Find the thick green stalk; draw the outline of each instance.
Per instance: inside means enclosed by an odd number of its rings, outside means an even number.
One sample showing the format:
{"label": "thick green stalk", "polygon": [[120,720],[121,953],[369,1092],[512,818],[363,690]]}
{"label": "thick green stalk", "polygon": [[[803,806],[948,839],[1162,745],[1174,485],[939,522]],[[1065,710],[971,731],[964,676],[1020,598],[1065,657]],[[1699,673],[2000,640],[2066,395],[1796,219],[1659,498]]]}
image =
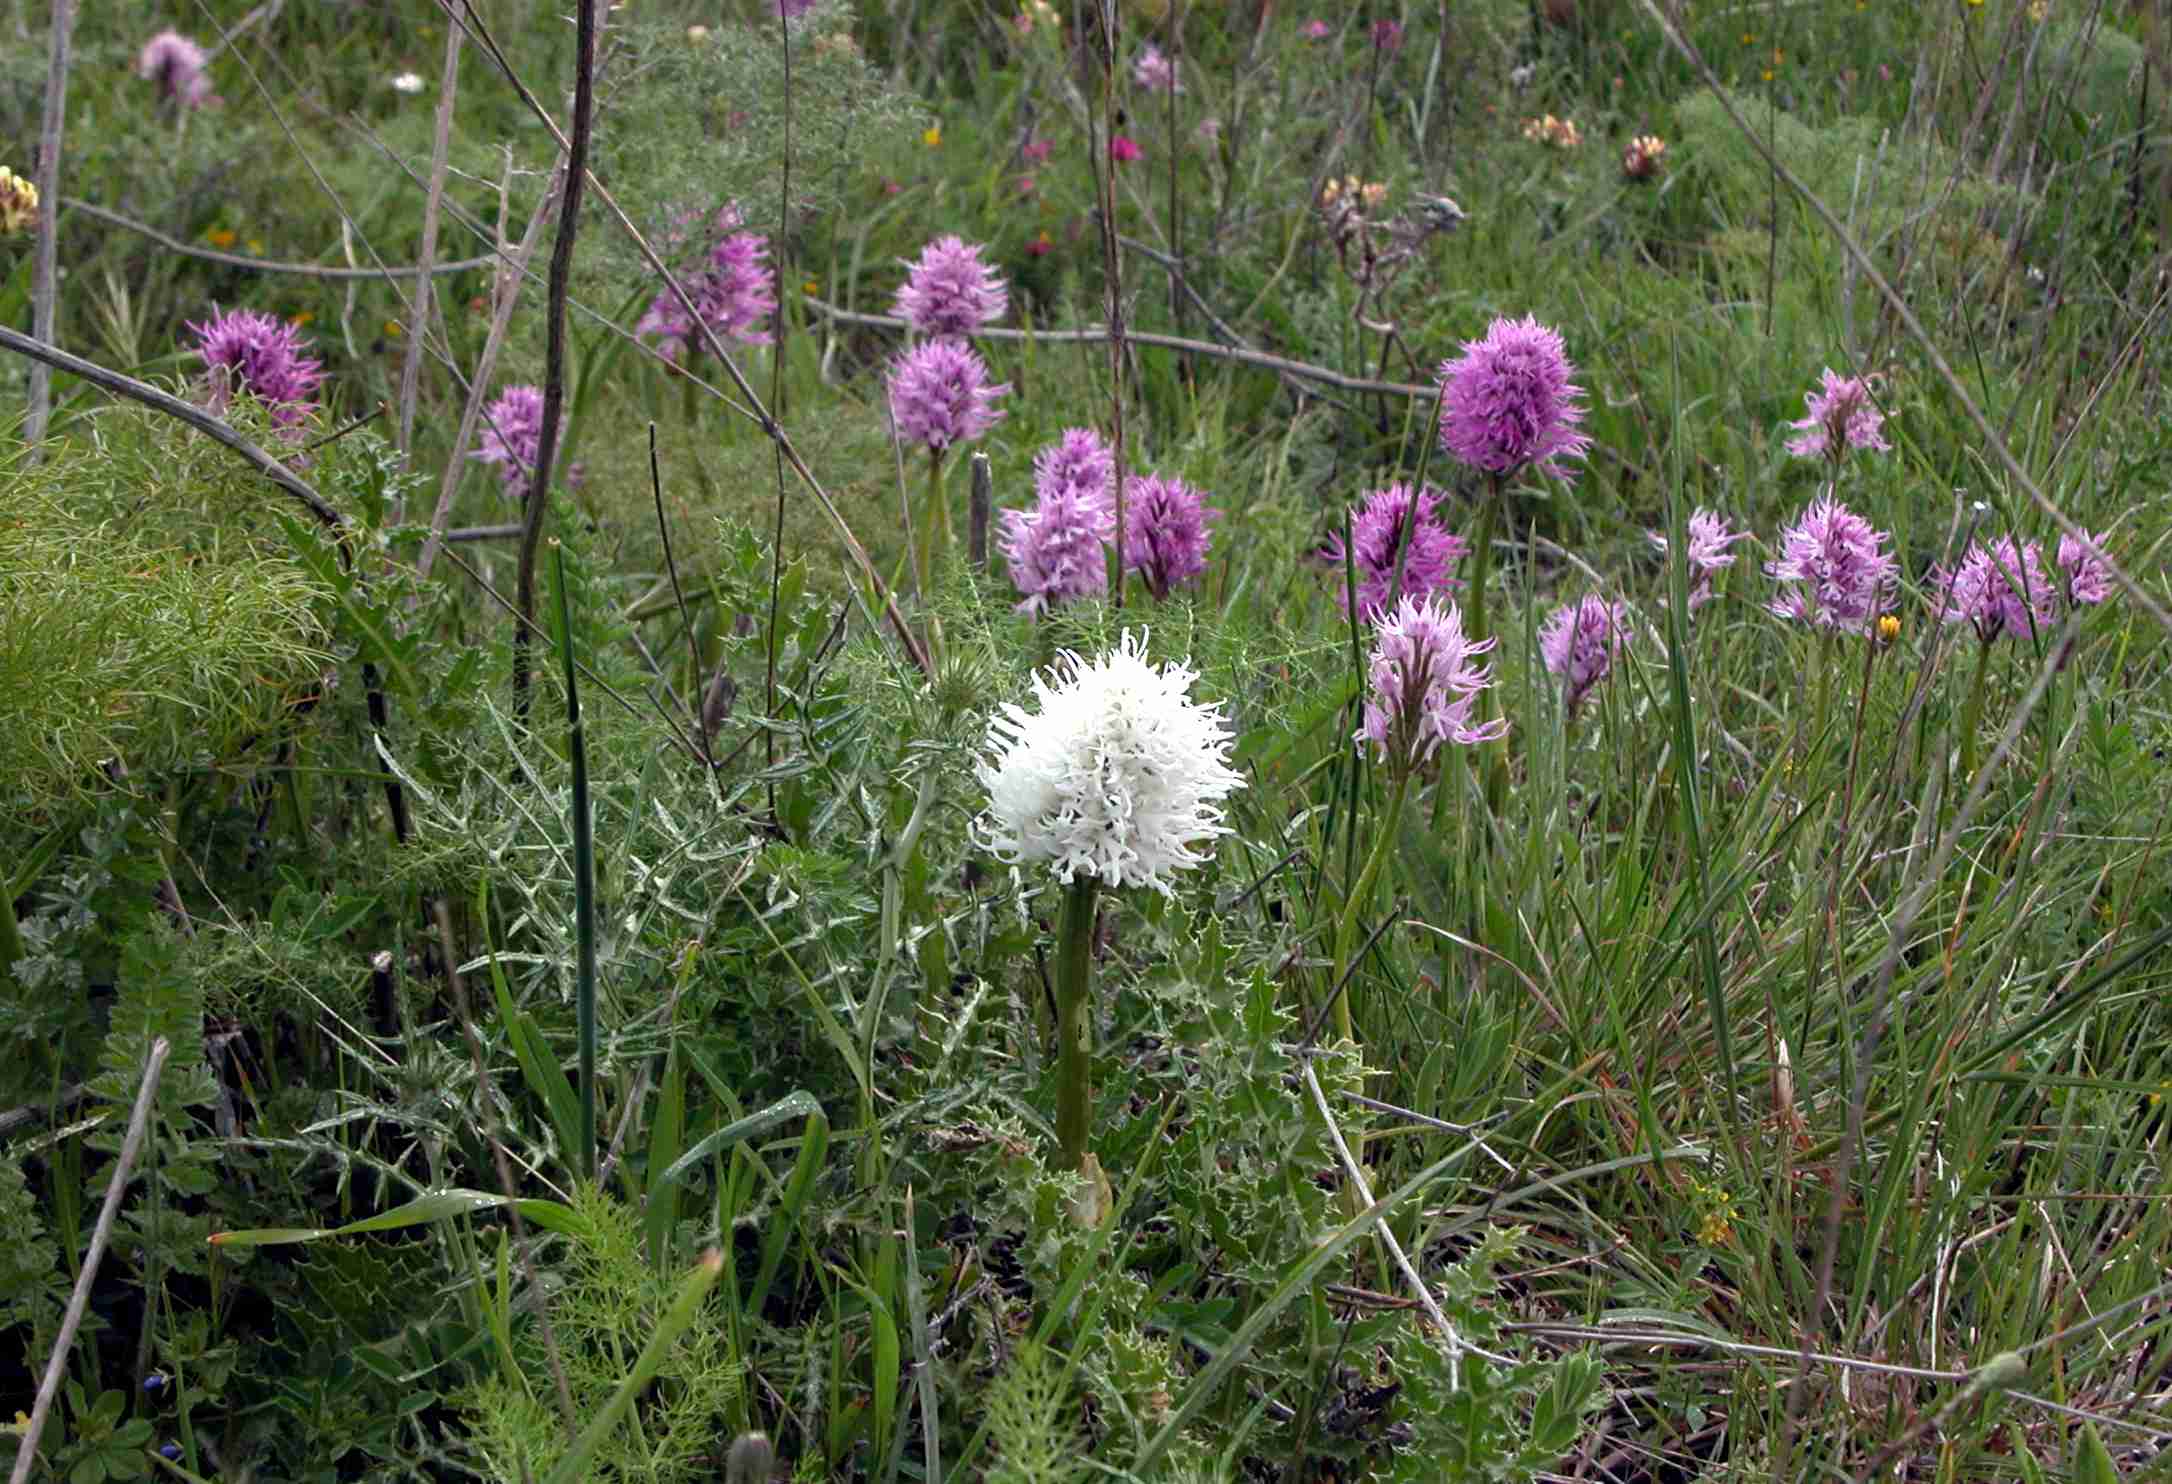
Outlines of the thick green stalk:
{"label": "thick green stalk", "polygon": [[1376,837],[1364,865],[1345,902],[1336,935],[1333,973],[1327,986],[1331,995],[1339,984],[1344,987],[1334,1002],[1334,1020],[1338,1038],[1356,1043],[1352,1003],[1355,987],[1344,983],[1360,939],[1360,921],[1399,833],[1410,777],[1408,771],[1399,771],[1387,809],[1377,822]]}
{"label": "thick green stalk", "polygon": [[1055,988],[1057,1007],[1058,1075],[1057,1129],[1065,1169],[1076,1168],[1085,1156],[1091,1121],[1092,1097],[1088,1013],[1092,997],[1092,953],[1099,881],[1093,876],[1078,876],[1066,887],[1060,922]]}

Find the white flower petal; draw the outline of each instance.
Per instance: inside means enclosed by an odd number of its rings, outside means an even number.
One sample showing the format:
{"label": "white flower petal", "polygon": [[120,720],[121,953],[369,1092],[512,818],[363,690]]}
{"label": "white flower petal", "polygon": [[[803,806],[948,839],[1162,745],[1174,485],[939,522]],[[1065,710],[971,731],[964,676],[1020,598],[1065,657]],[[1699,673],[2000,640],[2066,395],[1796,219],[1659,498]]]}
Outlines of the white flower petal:
{"label": "white flower petal", "polygon": [[1013,865],[1046,862],[1060,881],[1090,874],[1110,887],[1146,885],[1169,894],[1169,874],[1208,859],[1197,847],[1228,831],[1220,804],[1244,781],[1226,765],[1233,738],[1217,705],[1201,705],[1188,696],[1195,674],[1179,662],[1157,668],[1144,659],[1144,635],[1124,634],[1117,649],[1091,664],[1066,651],[1051,674],[1034,676],[1036,711],[1005,703],[988,722],[985,757],[976,770],[990,801],[976,828],[982,843]]}

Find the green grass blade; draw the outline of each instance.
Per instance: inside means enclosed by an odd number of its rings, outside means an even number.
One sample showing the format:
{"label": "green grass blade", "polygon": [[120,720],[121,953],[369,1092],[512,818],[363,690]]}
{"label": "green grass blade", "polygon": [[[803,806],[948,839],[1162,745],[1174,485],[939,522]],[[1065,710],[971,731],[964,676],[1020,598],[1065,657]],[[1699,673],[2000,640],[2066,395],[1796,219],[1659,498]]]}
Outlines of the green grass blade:
{"label": "green grass blade", "polygon": [[693,1323],[722,1272],[723,1260],[719,1250],[712,1248],[695,1265],[630,1370],[599,1413],[581,1432],[572,1446],[547,1476],[543,1484],[572,1484],[586,1477],[589,1463],[600,1446],[618,1426],[636,1398],[654,1378],[676,1341]]}

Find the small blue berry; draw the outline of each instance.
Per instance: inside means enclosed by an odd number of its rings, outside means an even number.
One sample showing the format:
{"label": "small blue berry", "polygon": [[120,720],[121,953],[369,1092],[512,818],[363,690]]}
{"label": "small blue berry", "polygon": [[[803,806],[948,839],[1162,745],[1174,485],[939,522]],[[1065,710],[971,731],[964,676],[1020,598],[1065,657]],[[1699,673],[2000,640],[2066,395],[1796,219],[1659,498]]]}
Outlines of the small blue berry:
{"label": "small blue berry", "polygon": [[177,1442],[169,1441],[160,1446],[159,1451],[160,1455],[170,1461],[179,1461],[182,1455],[182,1448]]}
{"label": "small blue berry", "polygon": [[147,1375],[142,1384],[143,1391],[149,1395],[158,1395],[168,1386],[169,1380],[163,1373],[154,1371]]}

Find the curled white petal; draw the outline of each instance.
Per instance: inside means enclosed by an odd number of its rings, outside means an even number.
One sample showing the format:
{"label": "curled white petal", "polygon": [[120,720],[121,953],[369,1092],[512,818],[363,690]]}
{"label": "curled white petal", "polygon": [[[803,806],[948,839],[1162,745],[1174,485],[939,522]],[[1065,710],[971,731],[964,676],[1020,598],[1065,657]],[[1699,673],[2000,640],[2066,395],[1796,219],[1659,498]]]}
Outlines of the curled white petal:
{"label": "curled white petal", "polygon": [[1217,705],[1196,703],[1188,696],[1195,674],[1178,661],[1157,667],[1144,659],[1144,636],[1126,633],[1116,649],[1092,664],[1066,651],[1049,674],[1034,676],[1036,710],[1005,703],[990,720],[978,776],[990,797],[976,830],[984,846],[1011,865],[1046,863],[1066,883],[1084,873],[1111,887],[1145,885],[1169,894],[1169,875],[1209,858],[1200,848],[1228,831],[1220,805],[1244,780],[1226,765],[1233,738]]}

